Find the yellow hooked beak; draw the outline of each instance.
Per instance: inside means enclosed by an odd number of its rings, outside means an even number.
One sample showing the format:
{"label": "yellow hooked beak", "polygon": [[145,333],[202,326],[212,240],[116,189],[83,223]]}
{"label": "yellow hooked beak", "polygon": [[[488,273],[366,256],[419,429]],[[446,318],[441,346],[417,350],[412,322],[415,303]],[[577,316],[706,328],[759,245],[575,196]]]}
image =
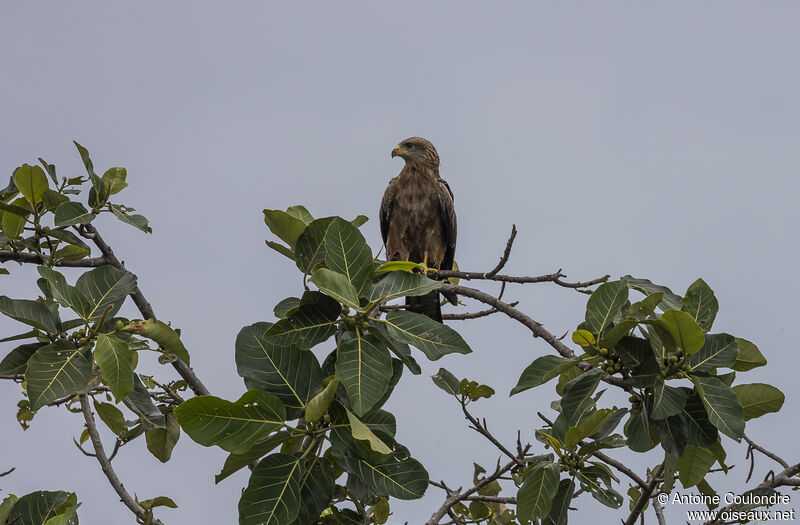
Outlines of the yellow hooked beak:
{"label": "yellow hooked beak", "polygon": [[401,149],[402,148],[398,145],[392,150],[391,157],[401,156],[401,157],[407,153],[407,150]]}

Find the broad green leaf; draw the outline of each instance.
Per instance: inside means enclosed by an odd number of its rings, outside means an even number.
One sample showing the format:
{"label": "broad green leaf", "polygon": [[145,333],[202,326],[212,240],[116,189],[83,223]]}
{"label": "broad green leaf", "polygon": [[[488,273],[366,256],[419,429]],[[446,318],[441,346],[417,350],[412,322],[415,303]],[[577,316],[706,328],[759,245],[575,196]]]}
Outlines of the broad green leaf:
{"label": "broad green leaf", "polygon": [[739,354],[732,368],[737,371],[746,371],[758,367],[766,365],[767,361],[756,345],[749,341],[741,338],[736,338],[737,345],[739,349]]}
{"label": "broad green leaf", "polygon": [[10,352],[0,363],[0,376],[10,376],[20,374],[24,374],[26,369],[28,360],[40,348],[46,345],[46,343],[40,342],[26,344],[20,345]]}
{"label": "broad green leaf", "polygon": [[668,453],[676,457],[680,457],[682,455],[688,440],[687,434],[688,432],[688,426],[681,413],[661,420],[651,419],[651,423],[659,439],[663,449]]}
{"label": "broad green leaf", "polygon": [[741,405],[733,391],[718,379],[714,377],[704,377],[692,376],[691,379],[704,404],[710,422],[721,432],[735,440],[740,441],[744,431],[745,423],[744,413]]}
{"label": "broad green leaf", "polygon": [[125,167],[112,167],[103,174],[102,179],[105,185],[107,193],[110,196],[118,193],[128,186],[126,180],[127,172]]}
{"label": "broad green leaf", "polygon": [[115,335],[111,334],[99,334],[97,337],[94,356],[104,380],[108,383],[116,399],[120,400],[133,392],[134,386],[132,360],[132,354],[127,343]]}
{"label": "broad green leaf", "polygon": [[56,509],[67,503],[70,497],[71,493],[60,491],[51,492],[49,491],[36,491],[20,497],[14,506],[8,518],[8,523],[16,525],[42,525],[50,518],[56,515]]}
{"label": "broad green leaf", "polygon": [[350,400],[350,405],[353,411],[357,416],[361,416],[370,411],[383,395],[387,388],[392,374],[392,363],[389,351],[378,338],[370,334],[365,335],[357,330],[343,333],[339,342],[335,370],[336,376],[343,384]]}
{"label": "broad green leaf", "polygon": [[679,478],[684,488],[688,488],[696,485],[704,479],[706,474],[714,463],[716,459],[709,449],[701,447],[696,447],[691,445],[687,445],[684,450],[683,455],[678,459],[676,467],[679,474]]}
{"label": "broad green leaf", "polygon": [[601,285],[594,291],[587,302],[586,315],[585,319],[588,330],[595,334],[600,334],[613,322],[615,317],[619,314],[626,303],[628,298],[628,287],[624,281],[617,281],[615,282],[608,282]]}
{"label": "broad green leaf", "polygon": [[12,205],[5,205],[0,208],[3,212],[0,219],[3,232],[8,239],[15,239],[19,237],[24,230],[26,220],[29,214],[23,206],[27,206],[27,201],[21,197],[13,201]]}
{"label": "broad green leaf", "polygon": [[689,287],[682,301],[680,310],[689,313],[702,328],[706,333],[710,330],[719,308],[718,302],[713,291],[702,279],[698,279]]}
{"label": "broad green leaf", "polygon": [[90,176],[95,174],[88,150],[76,141],[72,140],[78,150],[87,172]]}
{"label": "broad green leaf", "polygon": [[355,219],[350,220],[350,223],[356,227],[359,227],[367,222],[368,222],[369,218],[367,216],[363,215],[359,215],[354,218]]}
{"label": "broad green leaf", "polygon": [[702,329],[690,314],[677,310],[668,310],[662,314],[660,319],[661,323],[671,335],[675,343],[689,355],[698,352],[705,342],[705,337]]}
{"label": "broad green leaf", "polygon": [[250,390],[234,403],[212,396],[198,396],[184,402],[176,408],[178,422],[185,432],[195,441],[204,446],[216,445],[230,452],[243,453],[250,449],[255,442],[266,437],[282,426],[286,416],[284,407],[278,398],[262,390]]}
{"label": "broad green leaf", "polygon": [[45,305],[38,301],[19,299],[12,299],[5,296],[0,296],[0,312],[9,317],[28,325],[42,330],[51,334],[58,334],[61,330],[60,322],[57,315],[50,311]]}
{"label": "broad green leaf", "polygon": [[319,520],[320,515],[330,504],[334,491],[335,481],[334,466],[328,458],[312,456],[305,465],[305,471],[300,481],[300,499],[301,503],[299,508],[297,525],[311,524]]}
{"label": "broad green leaf", "polygon": [[113,214],[120,220],[146,233],[151,233],[152,229],[149,225],[148,219],[140,214],[130,214],[134,209],[122,205],[110,204],[110,208]]}
{"label": "broad green leaf", "polygon": [[638,319],[644,319],[651,315],[661,302],[663,298],[663,293],[659,292],[655,292],[647,296],[642,300],[632,304],[625,312],[625,315],[634,317]]}
{"label": "broad green leaf", "polygon": [[529,520],[545,518],[549,514],[558,489],[559,481],[559,464],[542,462],[531,467],[525,474],[524,480],[517,493],[517,515],[523,523]]}
{"label": "broad green leaf", "polygon": [[592,345],[596,343],[596,340],[593,334],[587,330],[580,329],[573,332],[572,337],[572,341],[582,347],[587,347]]}
{"label": "broad green leaf", "polygon": [[164,428],[156,428],[145,431],[146,444],[148,449],[157,459],[163,463],[167,462],[171,458],[171,454],[180,437],[180,427],[177,420],[176,414],[171,409],[164,413],[166,425]]}
{"label": "broad green leaf", "polygon": [[663,311],[672,309],[680,311],[682,298],[673,292],[668,288],[664,286],[655,284],[646,279],[642,279],[634,278],[629,275],[621,277],[622,281],[626,282],[629,288],[636,290],[649,296],[655,293],[661,293],[663,297],[658,307]]}
{"label": "broad green leaf", "polygon": [[218,483],[232,474],[258,460],[273,450],[291,437],[291,432],[283,430],[273,434],[264,440],[256,443],[247,451],[239,454],[231,453],[226,460],[220,473],[215,476],[215,483]]}
{"label": "broad green leaf", "polygon": [[429,482],[429,476],[424,467],[416,460],[412,458],[407,458],[399,461],[392,457],[376,463],[370,463],[362,459],[345,456],[339,459],[342,468],[358,477],[362,482],[374,489],[379,496],[389,496],[404,500],[420,499],[424,495]]}
{"label": "broad green leaf", "polygon": [[265,341],[274,345],[286,347],[294,345],[302,349],[308,349],[328,339],[335,331],[335,326],[341,312],[341,305],[321,292],[307,291],[303,296],[297,310],[291,313],[288,318],[280,320],[269,327],[264,335]]}
{"label": "broad green leaf", "polygon": [[296,519],[300,505],[300,482],[305,472],[302,461],[297,457],[285,454],[277,453],[263,458],[252,472],[247,488],[243,492],[238,505],[240,525],[279,525],[290,524]]}
{"label": "broad green leaf", "polygon": [[7,202],[19,193],[18,189],[14,182],[14,175],[13,172],[6,187],[0,190],[0,202]]}
{"label": "broad green leaf", "polygon": [[176,356],[187,364],[190,364],[190,357],[188,351],[180,340],[178,333],[165,323],[151,319],[140,321],[133,321],[124,326],[124,331],[140,335],[154,341],[167,352]]}
{"label": "broad green leaf", "polygon": [[689,362],[694,372],[706,372],[715,368],[729,368],[733,366],[739,354],[739,348],[735,338],[729,334],[721,333],[719,334],[707,334],[705,337],[705,342],[702,348],[697,353],[692,355]]}
{"label": "broad green leaf", "polygon": [[572,502],[572,498],[575,488],[575,484],[572,479],[566,478],[560,480],[556,494],[553,500],[549,514],[545,522],[549,525],[567,525],[569,507]]}
{"label": "broad green leaf", "polygon": [[123,413],[115,406],[109,403],[100,402],[94,399],[94,407],[95,411],[100,418],[113,433],[118,436],[122,435],[126,429],[125,419]]}
{"label": "broad green leaf", "polygon": [[387,498],[383,498],[376,502],[372,507],[373,518],[376,524],[379,525],[385,524],[388,520],[390,512],[390,507]]}
{"label": "broad green leaf", "polygon": [[170,498],[165,496],[158,496],[158,497],[150,499],[139,501],[139,503],[143,508],[147,509],[151,509],[163,506],[170,508],[178,508],[177,504]]}
{"label": "broad green leaf", "polygon": [[287,208],[286,213],[293,217],[301,220],[304,224],[309,225],[314,219],[313,215],[302,205],[295,205]]}
{"label": "broad green leaf", "polygon": [[310,274],[321,263],[325,261],[326,252],[325,245],[325,236],[330,225],[334,218],[333,216],[324,218],[313,220],[297,238],[295,250],[295,260],[298,268],[305,274]]}
{"label": "broad green leaf", "polygon": [[273,312],[278,319],[284,318],[291,314],[299,307],[301,299],[294,297],[290,297],[281,301],[274,307]]}
{"label": "broad green leaf", "polygon": [[657,443],[651,438],[649,423],[647,415],[646,407],[642,407],[640,411],[631,411],[630,416],[625,426],[624,431],[628,439],[627,442],[630,449],[636,452],[646,452],[653,448]]}
{"label": "broad green leaf", "polygon": [[7,520],[14,506],[18,502],[18,497],[12,494],[4,498],[0,504],[0,522],[4,523],[8,523]]}
{"label": "broad green leaf", "polygon": [[57,186],[58,184],[58,179],[56,173],[56,169],[55,165],[47,163],[43,158],[39,157],[38,159],[43,168],[47,171],[47,173],[53,182]]}
{"label": "broad green leaf", "polygon": [[779,411],[783,405],[785,398],[784,394],[778,389],[772,385],[761,383],[735,385],[732,390],[742,406],[745,420],[747,420],[759,417],[767,413]]}
{"label": "broad green leaf", "polygon": [[266,240],[265,242],[267,246],[294,261],[296,260],[294,252],[289,248],[281,244],[272,241]]}
{"label": "broad green leaf", "polygon": [[349,422],[352,436],[357,440],[366,441],[369,445],[371,449],[381,454],[391,454],[391,449],[372,432],[368,426],[358,419],[353,413],[346,409],[345,409]]}
{"label": "broad green leaf", "polygon": [[605,485],[601,484],[601,478],[596,476],[601,468],[596,464],[591,467],[583,469],[577,472],[577,477],[580,483],[582,489],[591,493],[594,499],[607,506],[613,509],[619,508],[622,504],[624,499],[621,495],[611,488],[607,479],[602,481]]}
{"label": "broad green leaf", "polygon": [[444,368],[440,368],[437,374],[432,377],[433,382],[440,388],[449,394],[457,397],[460,396],[460,382],[453,374]]}
{"label": "broad green leaf", "polygon": [[575,444],[599,431],[605,422],[615,411],[612,409],[605,408],[596,410],[579,422],[575,428],[577,429],[577,439]]}
{"label": "broad green leaf", "polygon": [[16,170],[14,176],[14,183],[20,192],[31,205],[41,202],[43,193],[49,188],[47,177],[41,167],[37,166],[32,166],[24,164]]}
{"label": "broad green leaf", "polygon": [[399,341],[390,334],[387,328],[383,323],[374,322],[370,324],[373,335],[379,338],[396,357],[415,375],[421,374],[421,368],[412,355],[410,347],[406,343]]}
{"label": "broad green leaf", "polygon": [[457,353],[466,354],[472,351],[459,334],[450,327],[436,322],[426,316],[419,314],[402,310],[391,310],[384,321],[391,336],[399,341],[413,345],[424,353],[431,360],[436,360],[449,353]]}
{"label": "broad green leaf", "polygon": [[89,251],[79,246],[72,245],[68,245],[60,248],[53,253],[53,260],[58,262],[65,261],[77,261],[82,259],[89,255]]}
{"label": "broad green leaf", "polygon": [[320,291],[339,302],[347,306],[356,310],[361,310],[357,291],[344,275],[326,268],[318,268],[309,280],[316,285]]}
{"label": "broad green leaf", "polygon": [[600,348],[606,348],[611,349],[624,337],[629,335],[631,330],[636,327],[639,321],[633,317],[625,317],[608,330],[604,336],[600,339],[599,344]]}
{"label": "broad green leaf", "polygon": [[586,407],[585,401],[590,397],[597,387],[602,378],[603,373],[601,369],[594,368],[582,374],[568,382],[564,387],[563,394],[560,405],[563,414],[565,415],[567,423],[573,425],[578,422],[585,413]]}
{"label": "broad green leaf", "polygon": [[31,405],[31,410],[35,411],[52,401],[81,390],[88,384],[92,374],[92,355],[89,348],[78,349],[71,341],[59,339],[52,343],[40,348],[36,352],[28,361],[25,376],[27,384],[27,392]]}
{"label": "broad green leaf", "polygon": [[546,355],[538,358],[522,372],[517,384],[511,391],[510,396],[528,389],[541,385],[558,376],[566,370],[578,364],[578,359],[570,359],[553,355]]}
{"label": "broad green leaf", "polygon": [[411,272],[415,270],[425,270],[426,268],[424,264],[407,261],[388,261],[381,264],[374,272],[378,275],[389,272],[400,271]]}
{"label": "broad green leaf", "polygon": [[687,401],[682,411],[683,418],[687,426],[687,443],[691,445],[702,447],[706,447],[716,443],[719,435],[715,426],[710,422],[703,402],[699,395],[692,389],[684,388],[687,393]]}
{"label": "broad green leaf", "polygon": [[272,344],[267,342],[264,335],[271,325],[264,321],[242,328],[237,337],[235,345],[235,356],[238,374],[244,378],[246,387],[264,390],[278,397],[286,408],[288,419],[295,419],[301,416],[305,408],[306,403],[314,397],[314,393],[321,387],[322,380],[320,366],[313,353],[301,350],[294,346],[285,347]]}
{"label": "broad green leaf", "polygon": [[314,423],[320,419],[327,411],[335,396],[337,390],[340,383],[339,379],[335,378],[330,379],[324,389],[307,403],[305,414],[306,423]]}
{"label": "broad green leaf", "polygon": [[166,426],[166,420],[164,414],[156,407],[151,398],[147,389],[138,375],[134,374],[134,391],[122,400],[126,406],[139,416],[141,422],[145,430],[153,428],[162,428]]}
{"label": "broad green leaf", "polygon": [[92,184],[88,197],[88,204],[92,209],[100,208],[106,204],[109,196],[108,189],[104,181],[95,174],[91,174],[89,178]]}
{"label": "broad green leaf", "polygon": [[684,408],[686,401],[686,394],[680,389],[666,385],[665,381],[660,377],[656,377],[652,386],[653,400],[653,404],[650,416],[654,419],[663,419],[680,413]]}
{"label": "broad green leaf", "polygon": [[53,296],[62,306],[70,308],[84,320],[88,320],[92,309],[92,306],[87,298],[77,288],[70,285],[66,282],[66,278],[60,273],[46,266],[38,266],[37,269],[42,278],[46,280],[50,286]]}
{"label": "broad green leaf", "polygon": [[294,216],[284,211],[264,209],[265,223],[276,236],[285,242],[294,250],[299,236],[306,229],[306,223]]}
{"label": "broad green leaf", "polygon": [[84,273],[77,279],[75,287],[88,299],[91,307],[87,318],[93,321],[99,319],[108,307],[107,319],[113,318],[120,309],[128,294],[134,293],[136,289],[136,276],[129,272],[121,270],[109,265],[105,265]]}
{"label": "broad green leaf", "polygon": [[89,211],[80,203],[71,201],[61,203],[56,209],[54,217],[54,223],[56,227],[65,226],[69,226],[81,224],[88,224],[97,216]]}
{"label": "broad green leaf", "polygon": [[325,263],[328,268],[344,275],[356,290],[359,296],[364,295],[369,292],[371,278],[374,272],[373,258],[369,247],[360,231],[350,223],[339,218],[335,218],[331,223],[325,235]]}
{"label": "broad green leaf", "polygon": [[420,296],[439,289],[444,283],[440,281],[435,281],[421,274],[398,271],[390,273],[372,285],[369,297],[370,302],[381,300],[386,301],[396,298],[406,296]]}

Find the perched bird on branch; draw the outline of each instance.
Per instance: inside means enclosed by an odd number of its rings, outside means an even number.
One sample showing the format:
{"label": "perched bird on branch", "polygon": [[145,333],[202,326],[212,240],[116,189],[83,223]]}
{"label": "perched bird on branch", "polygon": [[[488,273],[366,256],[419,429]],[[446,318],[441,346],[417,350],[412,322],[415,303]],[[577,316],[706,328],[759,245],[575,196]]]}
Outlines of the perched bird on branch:
{"label": "perched bird on branch", "polygon": [[[411,137],[399,143],[392,151],[391,156],[405,159],[405,165],[397,177],[391,180],[382,199],[380,214],[381,233],[386,247],[388,260],[410,261],[425,264],[428,268],[451,270],[453,266],[457,232],[456,219],[452,192],[446,181],[439,176],[439,156],[432,142],[420,137]],[[423,296],[406,298],[407,310],[420,313],[442,323],[439,295],[436,291]],[[456,297],[445,296],[451,303],[456,304]]]}

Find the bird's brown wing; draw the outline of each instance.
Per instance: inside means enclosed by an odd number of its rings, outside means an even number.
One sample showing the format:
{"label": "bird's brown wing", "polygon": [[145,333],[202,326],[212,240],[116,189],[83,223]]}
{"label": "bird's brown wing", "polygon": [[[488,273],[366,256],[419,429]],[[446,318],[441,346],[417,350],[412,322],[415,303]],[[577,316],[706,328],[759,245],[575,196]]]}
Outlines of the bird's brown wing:
{"label": "bird's brown wing", "polygon": [[[393,178],[390,182],[383,196],[379,212],[379,219],[382,238],[385,245],[387,241],[391,219],[397,188],[397,178]],[[389,258],[389,254],[387,252],[387,258]]]}
{"label": "bird's brown wing", "polygon": [[439,211],[444,237],[445,245],[444,256],[440,266],[440,270],[452,270],[456,245],[457,235],[457,221],[452,190],[444,179],[438,178],[439,207]]}

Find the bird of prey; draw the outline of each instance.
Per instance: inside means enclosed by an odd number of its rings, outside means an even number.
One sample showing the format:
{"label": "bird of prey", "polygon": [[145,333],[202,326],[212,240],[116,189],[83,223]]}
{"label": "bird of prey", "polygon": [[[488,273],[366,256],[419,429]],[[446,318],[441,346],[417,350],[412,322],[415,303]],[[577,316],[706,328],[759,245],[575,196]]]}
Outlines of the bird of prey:
{"label": "bird of prey", "polygon": [[[383,196],[380,211],[380,224],[382,237],[386,247],[387,259],[423,263],[430,268],[449,270],[453,268],[457,231],[453,194],[447,182],[439,176],[439,156],[432,142],[420,137],[411,137],[399,143],[392,151],[391,156],[405,159],[405,165],[399,174],[391,180]],[[436,291],[420,297],[406,297],[406,305],[408,310],[426,315],[442,323],[439,295]],[[455,304],[456,298],[448,296],[448,300]]]}

